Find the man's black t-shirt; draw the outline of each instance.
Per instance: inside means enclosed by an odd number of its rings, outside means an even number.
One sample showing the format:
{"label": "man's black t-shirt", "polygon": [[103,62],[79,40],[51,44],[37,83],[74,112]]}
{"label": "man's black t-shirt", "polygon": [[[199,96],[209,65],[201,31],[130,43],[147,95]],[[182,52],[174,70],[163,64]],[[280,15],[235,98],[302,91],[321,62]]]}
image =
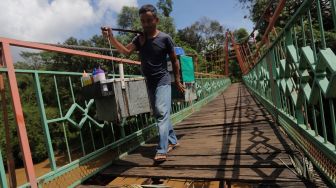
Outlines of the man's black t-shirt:
{"label": "man's black t-shirt", "polygon": [[149,87],[153,87],[170,84],[171,80],[167,67],[167,55],[174,51],[174,44],[172,38],[167,34],[163,32],[159,32],[157,36],[153,38],[147,38],[142,46],[140,43],[140,36],[135,37],[132,42],[136,47],[139,52],[140,59],[141,63],[141,69],[143,74],[146,78]]}

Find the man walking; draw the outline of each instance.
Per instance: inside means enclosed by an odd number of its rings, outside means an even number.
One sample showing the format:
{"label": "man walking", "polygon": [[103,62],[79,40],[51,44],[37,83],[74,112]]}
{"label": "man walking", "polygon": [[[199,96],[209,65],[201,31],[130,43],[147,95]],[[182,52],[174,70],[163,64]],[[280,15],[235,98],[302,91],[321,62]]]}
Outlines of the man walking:
{"label": "man walking", "polygon": [[179,145],[170,119],[171,99],[171,79],[167,67],[167,62],[166,58],[168,54],[172,63],[176,86],[180,92],[184,92],[184,88],[180,81],[179,65],[177,59],[174,49],[174,44],[172,38],[167,34],[157,29],[157,25],[159,21],[156,8],[152,5],[143,5],[139,10],[139,14],[143,31],[143,35],[139,35],[134,38],[131,43],[125,46],[113,37],[112,29],[108,27],[102,27],[102,34],[109,39],[114,47],[121,53],[128,55],[136,50],[139,51],[142,72],[146,79],[150,99],[154,112],[159,132],[159,141],[156,154],[154,158],[155,161],[165,161],[167,158],[167,154],[170,150]]}

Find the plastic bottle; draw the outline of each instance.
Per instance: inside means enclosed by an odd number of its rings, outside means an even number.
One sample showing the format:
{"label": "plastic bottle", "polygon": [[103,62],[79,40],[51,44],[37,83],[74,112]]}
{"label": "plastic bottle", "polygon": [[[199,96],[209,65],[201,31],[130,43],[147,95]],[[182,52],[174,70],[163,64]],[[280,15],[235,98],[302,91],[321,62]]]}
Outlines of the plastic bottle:
{"label": "plastic bottle", "polygon": [[101,81],[101,80],[105,80],[106,79],[105,74],[105,73],[99,66],[99,68],[94,70],[94,74],[95,73],[93,77],[94,79],[94,81],[95,83]]}
{"label": "plastic bottle", "polygon": [[93,79],[94,78],[96,73],[96,68],[94,68],[92,74]]}
{"label": "plastic bottle", "polygon": [[84,86],[86,86],[92,84],[92,80],[90,76],[85,72],[85,69],[82,75],[82,79],[81,77],[83,85]]}

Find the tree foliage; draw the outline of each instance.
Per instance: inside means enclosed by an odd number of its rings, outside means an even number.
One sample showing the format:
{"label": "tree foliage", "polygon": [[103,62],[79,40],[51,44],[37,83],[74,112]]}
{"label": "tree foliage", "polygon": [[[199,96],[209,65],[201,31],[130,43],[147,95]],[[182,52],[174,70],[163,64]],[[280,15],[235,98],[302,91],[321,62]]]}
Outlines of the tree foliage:
{"label": "tree foliage", "polygon": [[203,40],[202,36],[198,33],[195,25],[192,25],[183,29],[179,30],[177,34],[179,39],[182,41],[186,41],[184,42],[189,45],[192,48],[198,50],[196,51],[201,51],[203,46],[204,41]]}
{"label": "tree foliage", "polygon": [[241,28],[239,29],[234,31],[234,35],[236,39],[236,41],[241,41],[246,40],[249,35],[249,34],[245,28]]}
{"label": "tree foliage", "polygon": [[118,13],[118,18],[117,23],[119,27],[124,29],[139,30],[141,29],[141,26],[139,18],[138,8],[136,7],[132,7],[124,6],[121,11],[119,15]]}
{"label": "tree foliage", "polygon": [[[242,4],[244,8],[247,8],[250,12],[250,19],[256,24],[256,28],[259,32],[260,35],[262,35],[267,27],[269,22],[268,18],[270,17],[278,5],[279,1],[257,0],[237,0]],[[280,15],[275,27],[282,28],[287,24],[290,19],[300,7],[303,1],[304,0],[287,0],[284,8]],[[333,29],[333,25],[331,7],[331,1],[327,0],[320,0],[320,4],[322,9],[323,25],[327,31]],[[318,28],[318,25],[316,25],[318,16],[317,15],[317,4],[315,0],[310,11],[312,16],[312,21],[315,22],[315,28]],[[307,11],[304,15],[304,19],[307,19],[308,14]]]}
{"label": "tree foliage", "polygon": [[190,26],[185,28],[178,31],[178,37],[182,40],[186,42],[192,47],[198,51],[201,52],[207,52],[215,50],[219,48],[223,45],[225,38],[225,31],[224,26],[223,26],[216,20],[212,20],[208,18],[204,17]]}
{"label": "tree foliage", "polygon": [[170,13],[172,12],[173,8],[172,9],[173,1],[171,0],[159,0],[157,4],[157,6],[158,8],[165,17],[169,17]]}
{"label": "tree foliage", "polygon": [[[118,16],[118,21],[117,19],[118,27],[125,29],[138,30],[142,30],[142,29],[138,12],[140,10],[136,7],[123,7],[122,10]],[[174,23],[173,18],[164,16],[164,15],[160,13],[158,14],[159,20],[158,29],[163,31],[174,37],[176,33],[176,28]],[[131,33],[120,32],[118,38],[121,42],[125,44],[130,42],[133,39],[135,35]]]}

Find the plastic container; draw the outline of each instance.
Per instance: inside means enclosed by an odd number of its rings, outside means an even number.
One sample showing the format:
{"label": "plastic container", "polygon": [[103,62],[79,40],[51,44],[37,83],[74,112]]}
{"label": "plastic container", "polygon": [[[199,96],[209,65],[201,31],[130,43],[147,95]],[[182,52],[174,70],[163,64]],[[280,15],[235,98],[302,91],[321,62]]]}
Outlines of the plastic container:
{"label": "plastic container", "polygon": [[81,79],[82,79],[83,86],[91,85],[92,83],[92,78],[84,71]]}
{"label": "plastic container", "polygon": [[99,68],[94,70],[94,73],[93,78],[95,83],[98,82],[103,81],[101,80],[106,80],[105,73],[100,67]]}
{"label": "plastic container", "polygon": [[180,56],[181,55],[185,55],[184,49],[180,47],[174,47],[174,48],[176,55]]}

